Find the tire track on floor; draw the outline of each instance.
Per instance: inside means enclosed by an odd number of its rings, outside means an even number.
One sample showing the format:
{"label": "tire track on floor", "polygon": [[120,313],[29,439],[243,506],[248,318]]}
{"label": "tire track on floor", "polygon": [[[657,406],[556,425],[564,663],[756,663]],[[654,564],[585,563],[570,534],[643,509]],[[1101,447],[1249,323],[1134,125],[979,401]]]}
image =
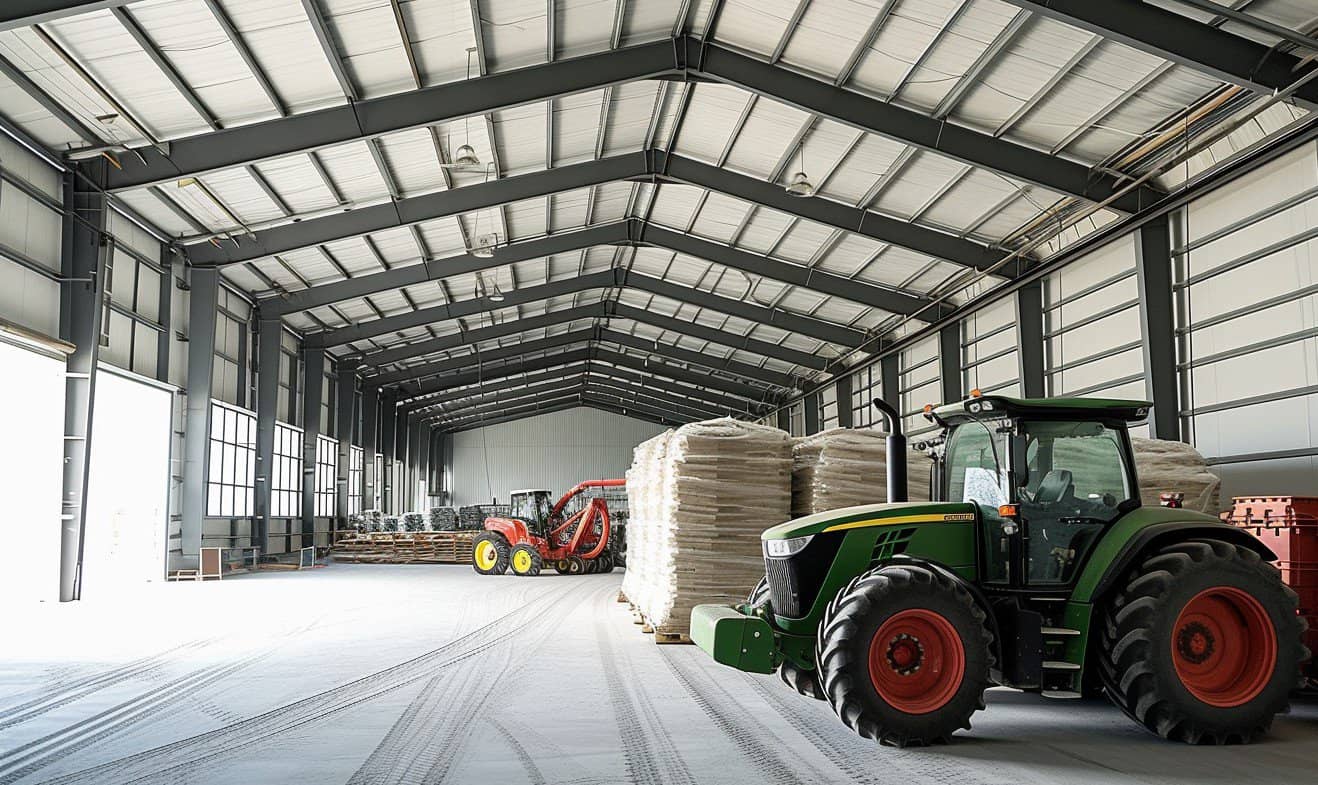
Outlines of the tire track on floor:
{"label": "tire track on floor", "polygon": [[[830,781],[812,765],[804,761],[786,759],[774,750],[787,747],[770,730],[754,719],[749,724],[744,720],[751,715],[740,705],[735,713],[726,706],[727,702],[736,703],[735,698],[717,681],[682,663],[680,652],[674,656],[662,655],[662,660],[689,695],[750,763],[758,769],[768,781],[782,785],[800,785]],[[798,774],[798,769],[804,769],[807,776],[803,779]]]}
{"label": "tire track on floor", "polygon": [[184,651],[199,651],[213,644],[214,639],[189,642],[110,669],[99,673],[54,684],[41,689],[40,696],[0,710],[0,730],[17,725],[69,704],[86,696],[129,680],[150,674]]}
{"label": "tire track on floor", "polygon": [[504,678],[515,662],[520,663],[532,654],[589,593],[589,584],[578,582],[571,586],[541,613],[533,616],[516,631],[518,646],[502,645],[488,658],[472,659],[453,673],[438,675],[425,685],[404,714],[349,781],[349,785],[379,785],[401,783],[421,785],[444,782],[476,721],[481,718],[495,689],[504,684]]}
{"label": "tire track on floor", "polygon": [[[602,662],[602,670],[609,701],[614,715],[627,771],[627,782],[633,785],[694,785],[694,781],[667,731],[663,728],[643,686],[633,679],[636,698],[632,698],[626,682],[620,673],[612,638],[614,634],[603,611],[596,614],[595,629]],[[650,721],[653,732],[647,733],[641,721],[642,712]],[[632,671],[630,657],[624,652],[623,659]],[[657,756],[651,744],[652,739],[655,746],[661,749]]]}
{"label": "tire track on floor", "polygon": [[531,785],[547,785],[548,781],[536,763],[534,757],[530,755],[517,737],[510,730],[497,720],[488,716],[485,721],[502,737],[512,750],[527,774]]}
{"label": "tire track on floor", "polygon": [[96,785],[151,781],[176,782],[178,774],[189,772],[200,765],[270,740],[274,736],[318,721],[431,676],[438,671],[477,655],[515,632],[511,627],[542,604],[552,601],[564,592],[547,593],[535,601],[512,609],[467,633],[412,658],[313,695],[233,724],[46,781],[53,784],[92,783]]}
{"label": "tire track on floor", "polygon": [[[7,785],[28,776],[62,758],[119,734],[138,724],[175,713],[184,707],[175,701],[232,675],[272,654],[282,645],[277,642],[234,662],[223,662],[196,669],[147,690],[117,704],[45,735],[0,753],[0,785]],[[280,641],[303,634],[315,625],[308,625],[281,636]]]}

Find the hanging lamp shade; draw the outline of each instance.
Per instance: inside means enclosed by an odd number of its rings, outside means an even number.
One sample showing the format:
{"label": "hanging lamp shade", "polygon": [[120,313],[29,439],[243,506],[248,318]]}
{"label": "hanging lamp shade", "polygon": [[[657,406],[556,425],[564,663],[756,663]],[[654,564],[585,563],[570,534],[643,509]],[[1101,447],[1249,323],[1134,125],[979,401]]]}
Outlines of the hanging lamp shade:
{"label": "hanging lamp shade", "polygon": [[497,234],[485,234],[477,237],[474,246],[470,251],[470,255],[480,258],[489,258],[493,257],[497,246],[499,238]]}
{"label": "hanging lamp shade", "polygon": [[791,178],[785,189],[789,195],[799,197],[809,197],[815,195],[815,187],[804,172],[797,171]]}
{"label": "hanging lamp shade", "polygon": [[466,168],[479,168],[482,164],[474,149],[468,144],[463,143],[456,151],[454,158],[454,164]]}

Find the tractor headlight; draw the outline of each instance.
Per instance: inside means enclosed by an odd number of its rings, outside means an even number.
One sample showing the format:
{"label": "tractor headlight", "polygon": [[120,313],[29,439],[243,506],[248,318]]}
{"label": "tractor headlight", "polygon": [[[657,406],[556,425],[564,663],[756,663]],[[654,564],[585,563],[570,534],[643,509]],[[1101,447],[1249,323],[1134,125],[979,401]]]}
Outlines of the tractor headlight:
{"label": "tractor headlight", "polygon": [[804,549],[813,538],[813,534],[808,536],[785,539],[764,540],[764,550],[767,557],[783,558],[792,556]]}

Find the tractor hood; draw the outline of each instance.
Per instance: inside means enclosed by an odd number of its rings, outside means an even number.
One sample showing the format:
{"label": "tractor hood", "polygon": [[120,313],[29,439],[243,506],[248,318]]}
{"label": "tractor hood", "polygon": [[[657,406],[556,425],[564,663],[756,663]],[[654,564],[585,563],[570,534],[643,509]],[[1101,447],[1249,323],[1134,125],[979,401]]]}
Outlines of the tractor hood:
{"label": "tractor hood", "polygon": [[969,503],[927,502],[903,502],[899,503],[882,503],[835,509],[795,519],[775,526],[763,532],[761,536],[763,541],[792,539],[814,535],[826,531],[836,531],[874,526],[928,523],[963,522],[975,520],[975,506]]}

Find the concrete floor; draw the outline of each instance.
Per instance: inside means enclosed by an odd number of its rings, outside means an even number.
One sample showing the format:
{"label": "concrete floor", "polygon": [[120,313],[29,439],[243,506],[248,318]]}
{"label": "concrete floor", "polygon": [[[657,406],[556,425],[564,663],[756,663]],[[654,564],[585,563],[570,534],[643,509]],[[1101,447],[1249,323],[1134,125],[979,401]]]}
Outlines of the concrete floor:
{"label": "concrete floor", "polygon": [[949,746],[911,750],[883,749],[850,734],[825,704],[798,697],[773,677],[750,676],[715,665],[691,646],[655,646],[615,601],[620,575],[528,579],[478,577],[467,567],[336,565],[310,572],[259,574],[214,583],[154,585],[131,597],[6,609],[5,637],[0,642],[0,785],[7,783],[235,783],[520,783],[686,785],[853,782],[1027,785],[1033,783],[1313,783],[1318,781],[1318,703],[1299,704],[1264,743],[1234,748],[1191,748],[1157,740],[1103,701],[1062,703],[996,689],[971,730]]}

